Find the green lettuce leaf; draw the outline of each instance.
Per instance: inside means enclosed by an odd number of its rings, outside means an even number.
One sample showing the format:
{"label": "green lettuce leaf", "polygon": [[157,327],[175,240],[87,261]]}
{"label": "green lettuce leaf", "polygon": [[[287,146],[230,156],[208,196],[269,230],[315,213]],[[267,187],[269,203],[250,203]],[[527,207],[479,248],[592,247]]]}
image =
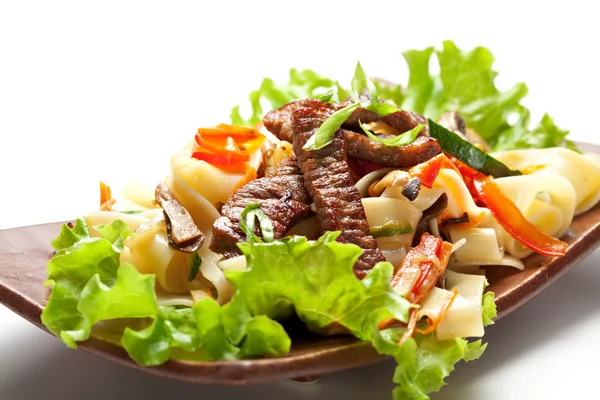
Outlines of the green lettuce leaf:
{"label": "green lettuce leaf", "polygon": [[327,232],[312,244],[305,237],[295,236],[269,243],[260,244],[240,243],[239,247],[247,258],[248,267],[247,271],[227,271],[226,275],[236,286],[236,293],[232,301],[223,307],[228,316],[225,327],[229,337],[238,338],[240,328],[239,315],[265,315],[276,320],[289,316],[293,310],[308,328],[316,332],[330,331],[343,327],[362,340],[370,340],[373,329],[382,318],[375,322],[369,320],[372,314],[383,310],[390,316],[406,323],[411,304],[392,289],[390,283],[394,267],[388,262],[377,264],[364,280],[357,279],[353,272],[353,264],[363,252],[358,246],[340,243],[335,240],[340,232]]}
{"label": "green lettuce leaf", "polygon": [[[493,320],[497,315],[497,311],[495,301],[495,294],[490,291],[485,291],[482,297],[482,317],[483,325],[486,326],[494,324]],[[489,285],[489,281],[488,283],[487,278],[484,283],[484,291]]]}
{"label": "green lettuce leaf", "polygon": [[84,238],[90,237],[90,235],[86,222],[84,218],[79,218],[81,219],[77,219],[75,224],[72,228],[65,224],[61,228],[59,236],[54,239],[51,243],[54,250],[59,251],[63,250],[70,247],[74,244],[80,240]]}
{"label": "green lettuce leaf", "polygon": [[482,313],[483,325],[485,326],[489,325],[494,324],[493,320],[497,315],[496,305],[494,301],[494,292],[485,292],[482,298]]}
{"label": "green lettuce leaf", "polygon": [[[48,279],[47,284],[53,286],[52,294],[41,316],[42,321],[52,333],[58,336],[70,347],[76,347],[76,342],[86,340],[89,336],[92,323],[88,315],[79,308],[80,301],[86,294],[87,285],[93,278],[96,283],[102,283],[105,287],[112,284],[116,281],[120,255],[125,237],[130,234],[125,223],[121,221],[115,221],[109,225],[97,226],[100,237],[91,238],[86,225],[85,219],[79,219],[73,228],[64,225],[59,236],[51,243],[58,252],[47,265]],[[68,247],[64,247],[77,238],[79,239]]]}
{"label": "green lettuce leaf", "polygon": [[154,301],[155,289],[153,276],[140,274],[131,264],[121,264],[118,269],[115,283],[111,288],[100,280],[100,274],[95,274],[87,283],[83,289],[77,308],[91,326],[100,321],[118,318],[138,318],[156,315],[158,311],[156,302]]}
{"label": "green lettuce leaf", "polygon": [[229,271],[227,275],[237,288],[233,299],[222,307],[210,298],[199,301],[193,308],[159,307],[155,292],[155,276],[140,274],[134,266],[119,263],[120,252],[123,248],[123,241],[130,233],[123,221],[97,227],[100,238],[84,237],[54,257],[48,265],[49,278],[54,285],[51,297],[42,317],[43,323],[72,348],[77,342],[89,338],[92,326],[98,322],[120,318],[138,318],[146,322],[142,330],[125,329],[121,343],[134,360],[144,366],[157,365],[179,356],[180,349],[200,359],[235,359],[240,357],[265,355],[282,356],[290,350],[291,340],[283,328],[275,319],[283,319],[295,312],[312,330],[319,332],[350,332],[364,340],[370,340],[380,319],[372,319],[374,314],[406,322],[411,304],[392,289],[389,283],[394,269],[390,263],[379,263],[363,281],[356,278],[352,266],[363,251],[356,245],[338,243],[335,239],[340,232],[329,232],[312,244],[304,237],[293,237],[271,242],[248,242],[238,244],[247,258],[248,268],[244,271]]}
{"label": "green lettuce leaf", "polygon": [[367,75],[359,62],[357,62],[354,75],[351,81],[351,92],[353,99],[358,100],[362,94],[366,92],[371,95],[372,99],[376,101],[378,97],[377,88],[371,80]]}
{"label": "green lettuce leaf", "polygon": [[[403,329],[379,330],[379,322],[388,317],[406,323],[411,304],[390,287],[393,265],[387,262],[377,264],[366,278],[358,280],[353,273],[353,265],[362,252],[358,246],[336,242],[339,232],[329,232],[314,242],[296,236],[270,242],[246,242],[239,245],[247,260],[248,269],[241,271],[227,271],[226,276],[235,284],[235,294],[230,302],[222,306],[210,298],[201,299],[194,307],[159,307],[155,292],[155,276],[139,273],[132,265],[119,263],[119,254],[123,247],[123,241],[130,233],[120,220],[111,224],[96,227],[101,237],[93,238],[84,235],[76,242],[55,256],[48,265],[49,277],[54,285],[51,297],[42,317],[44,324],[71,347],[90,336],[92,326],[98,322],[120,318],[136,318],[142,329],[125,328],[120,342],[133,360],[144,366],[160,365],[170,359],[203,360],[227,360],[268,355],[281,356],[289,353],[291,341],[284,329],[275,319],[285,319],[294,313],[313,331],[323,333],[348,332],[360,339],[371,342],[379,353],[394,356],[399,363],[393,379],[399,385],[394,392],[396,398],[426,398],[428,393],[438,390],[458,360],[469,361],[478,358],[486,347],[480,341],[469,343],[463,339],[439,342],[434,335],[417,335],[398,346]],[[495,311],[492,294],[485,294],[483,318],[492,318]],[[60,232],[68,238],[72,234]]]}
{"label": "green lettuce leaf", "polygon": [[253,126],[262,121],[263,115],[269,110],[263,111],[261,101],[265,100],[269,102],[272,109],[276,109],[293,100],[304,98],[314,98],[331,91],[331,96],[328,100],[339,102],[347,97],[349,92],[340,86],[338,82],[320,75],[312,70],[299,70],[292,68],[289,73],[289,80],[287,84],[279,85],[269,78],[265,78],[258,89],[250,93],[249,98],[252,112],[249,118],[244,118],[240,113],[240,105],[233,108],[230,115],[232,124],[242,126]]}
{"label": "green lettuce leaf", "polygon": [[[125,329],[121,342],[130,357],[142,366],[152,366],[159,365],[171,359],[182,359],[202,361],[221,360],[233,360],[242,357],[242,349],[232,344],[225,334],[221,321],[222,307],[214,300],[210,298],[205,298],[196,303],[193,308],[159,307],[159,312],[150,325],[139,331],[129,328]],[[289,350],[289,338],[282,328],[277,335],[263,335],[259,332],[260,340],[273,340],[273,346],[277,351],[260,353],[267,355],[282,355]],[[283,341],[284,351],[280,348]]]}
{"label": "green lettuce leaf", "polygon": [[[429,399],[429,394],[438,391],[445,383],[445,379],[455,368],[455,364],[462,360],[466,362],[478,359],[486,349],[487,343],[483,344],[481,340],[470,342],[463,338],[440,341],[436,338],[435,332],[425,335],[415,334],[400,347],[398,344],[404,332],[404,328],[392,328],[381,331],[374,329],[372,339],[372,344],[379,353],[393,356],[397,363],[393,381],[399,385],[393,391],[394,399],[402,400],[420,399]],[[493,292],[485,292],[482,298],[482,315],[484,326],[493,324],[492,319],[496,317],[496,309]],[[489,286],[486,280],[485,287]]]}
{"label": "green lettuce leaf", "polygon": [[[394,84],[386,81],[380,80],[374,80],[373,83],[375,87],[380,100],[393,103],[396,108],[403,103],[404,99],[404,94],[402,89],[402,85],[398,84]],[[381,115],[385,115],[384,114],[383,110],[373,110]],[[375,103],[378,104],[386,104],[384,103]]]}
{"label": "green lettuce leaf", "polygon": [[[264,113],[260,103],[261,99],[268,100],[275,109],[286,103],[300,98],[315,97],[326,91],[330,92],[327,100],[337,101],[345,99],[350,92],[357,101],[359,93],[367,89],[373,96],[374,102],[362,105],[382,115],[394,112],[396,108],[382,102],[390,102],[403,109],[420,113],[436,121],[446,111],[459,111],[467,123],[468,127],[478,132],[492,147],[494,151],[525,148],[542,148],[562,146],[579,151],[574,143],[566,138],[568,131],[557,127],[552,119],[546,114],[533,130],[530,126],[529,109],[522,104],[522,100],[528,93],[527,87],[522,81],[503,91],[497,89],[495,81],[497,73],[493,68],[494,56],[487,48],[477,47],[468,51],[459,49],[453,41],[444,41],[440,50],[431,47],[421,50],[410,50],[402,53],[410,71],[406,86],[392,84],[379,80],[371,81],[358,62],[350,90],[344,88],[336,81],[322,76],[310,70],[299,71],[291,69],[289,83],[279,86],[267,77],[258,89],[249,95],[253,114],[247,120],[240,116],[238,106],[231,113],[232,123],[238,125],[253,125],[261,121]],[[439,65],[439,74],[432,74],[430,67],[432,61]]]}
{"label": "green lettuce leaf", "polygon": [[[402,108],[418,112],[436,121],[443,112],[458,110],[467,123],[468,127],[475,130],[492,145],[494,150],[503,150],[523,148],[544,148],[564,145],[569,148],[576,149],[574,143],[566,139],[568,132],[557,127],[549,116],[545,115],[539,125],[533,131],[529,127],[529,110],[520,103],[528,92],[526,85],[521,82],[504,91],[498,90],[495,84],[497,73],[493,68],[494,57],[488,49],[481,46],[469,51],[460,50],[452,41],[444,41],[441,50],[434,51],[432,47],[422,50],[411,50],[404,53],[404,57],[409,67],[410,75]],[[430,61],[433,54],[436,56],[440,71],[439,75],[432,75],[430,71]],[[516,115],[516,122],[511,124],[508,119]]]}
{"label": "green lettuce leaf", "polygon": [[404,330],[396,328],[375,332],[373,343],[376,350],[381,354],[393,356],[397,363],[393,381],[398,385],[393,392],[393,398],[400,400],[424,400],[429,399],[429,394],[438,391],[445,384],[444,380],[454,369],[456,363],[462,360],[471,361],[479,358],[485,349],[486,344],[482,345],[480,340],[469,343],[467,340],[461,338],[441,341],[436,339],[435,332],[427,335],[416,334],[401,346],[397,346]]}
{"label": "green lettuce leaf", "polygon": [[[404,58],[409,68],[409,78],[405,93],[405,97],[399,105],[408,110],[414,111],[424,115],[428,115],[427,110],[427,104],[434,104],[436,101],[431,101],[436,83],[435,79],[431,75],[429,69],[430,58],[434,50],[433,46],[421,51],[417,50],[410,50],[403,53]],[[438,81],[438,86],[441,84]]]}
{"label": "green lettuce leaf", "polygon": [[524,110],[520,118],[515,125],[504,131],[502,135],[498,137],[493,150],[497,151],[517,149],[557,147],[562,145],[574,151],[581,152],[574,143],[566,138],[570,131],[557,127],[553,120],[548,114],[544,114],[537,127],[531,131],[527,130],[530,122],[530,115],[528,110]]}
{"label": "green lettuce leaf", "polygon": [[[459,50],[452,41],[445,41],[441,50],[435,51],[431,47],[421,51],[413,50],[404,53],[410,72],[409,82],[403,108],[421,113],[436,121],[443,112],[457,110],[466,120],[468,127],[474,129],[489,141],[494,141],[495,136],[510,126],[507,120],[512,113],[519,113],[523,110],[519,102],[527,93],[527,89],[523,82],[504,92],[500,92],[496,87],[494,82],[497,74],[492,68],[494,57],[488,49],[481,47],[468,51]],[[440,71],[439,75],[435,76],[430,73],[430,61],[433,54],[436,56]]]}
{"label": "green lettuce leaf", "polygon": [[121,343],[131,357],[141,365],[148,366],[161,364],[171,358],[178,358],[182,350],[191,354],[184,357],[196,359],[235,359],[243,356],[264,355],[284,355],[290,350],[290,339],[279,323],[262,316],[247,316],[242,323],[244,333],[236,343],[240,346],[233,345],[224,333],[222,322],[223,308],[211,299],[204,299],[191,308],[159,307],[155,290],[155,276],[142,274],[132,265],[120,263],[119,259],[125,238],[131,234],[124,222],[117,220],[110,224],[94,227],[101,237],[92,238],[85,229],[85,219],[80,219],[73,228],[65,225],[54,242],[59,251],[47,265],[49,282],[53,287],[49,301],[42,314],[42,322],[70,347],[75,348],[77,342],[88,339],[93,325],[98,322],[122,318],[135,318],[144,320],[146,327],[141,330],[125,329]]}

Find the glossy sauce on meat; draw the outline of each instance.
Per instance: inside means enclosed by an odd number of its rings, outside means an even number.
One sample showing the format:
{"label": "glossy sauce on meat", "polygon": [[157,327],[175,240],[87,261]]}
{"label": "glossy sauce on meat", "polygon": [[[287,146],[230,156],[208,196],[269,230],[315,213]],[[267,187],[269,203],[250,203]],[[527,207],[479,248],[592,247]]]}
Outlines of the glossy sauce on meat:
{"label": "glossy sauce on meat", "polygon": [[279,165],[271,172],[269,176],[251,181],[233,193],[221,210],[222,216],[216,220],[213,226],[213,235],[210,247],[212,251],[223,254],[228,258],[242,253],[235,244],[246,240],[245,234],[239,227],[239,219],[242,212],[248,204],[259,202],[261,210],[272,220],[275,240],[284,237],[288,231],[309,213],[311,201],[303,185],[303,179],[295,157],[281,161]]}
{"label": "glossy sauce on meat", "polygon": [[302,148],[310,138],[322,124],[335,110],[334,106],[315,100],[296,105],[293,109],[291,117],[294,140],[294,152],[298,158],[298,162],[303,174],[305,187],[314,203],[314,207],[323,231],[342,231],[337,241],[356,244],[365,251],[354,266],[354,271],[357,277],[363,278],[377,262],[386,260],[378,248],[375,239],[371,236],[369,227],[359,193],[354,184],[347,161],[345,140],[341,129],[336,130],[332,143],[319,150],[307,151]]}

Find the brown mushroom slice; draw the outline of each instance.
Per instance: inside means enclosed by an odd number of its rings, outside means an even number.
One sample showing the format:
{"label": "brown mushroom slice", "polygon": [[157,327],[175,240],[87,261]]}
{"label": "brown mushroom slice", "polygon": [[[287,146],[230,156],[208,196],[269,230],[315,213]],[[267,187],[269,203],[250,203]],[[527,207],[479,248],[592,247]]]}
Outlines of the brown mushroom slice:
{"label": "brown mushroom slice", "polygon": [[159,205],[162,207],[166,223],[167,232],[170,245],[176,249],[183,252],[190,253],[197,252],[203,244],[205,237],[196,225],[188,211],[179,202],[165,183],[161,183],[156,187],[155,194],[155,198]]}
{"label": "brown mushroom slice", "polygon": [[417,198],[420,191],[421,185],[421,180],[417,177],[412,178],[406,183],[403,187],[401,192],[403,196],[407,198],[409,201],[413,201]]}
{"label": "brown mushroom slice", "polygon": [[449,130],[458,134],[466,140],[473,144],[479,144],[485,152],[490,151],[490,148],[487,142],[475,131],[467,127],[465,121],[457,111],[452,111],[442,114],[439,119],[438,123]]}
{"label": "brown mushroom slice", "polygon": [[466,124],[463,118],[458,112],[454,111],[450,111],[445,113],[441,115],[438,121],[438,124],[453,132],[458,133],[465,135],[466,133]]}
{"label": "brown mushroom slice", "polygon": [[419,222],[416,227],[412,245],[415,246],[420,242],[420,238],[423,233],[427,231],[429,221],[434,219],[441,215],[448,205],[448,197],[446,193],[442,193],[442,195],[428,208],[424,211],[420,221]]}

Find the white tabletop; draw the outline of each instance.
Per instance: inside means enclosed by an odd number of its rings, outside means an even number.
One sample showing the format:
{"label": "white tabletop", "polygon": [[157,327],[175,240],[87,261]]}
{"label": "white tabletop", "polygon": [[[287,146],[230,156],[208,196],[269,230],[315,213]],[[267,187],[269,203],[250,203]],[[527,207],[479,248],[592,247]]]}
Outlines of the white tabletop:
{"label": "white tabletop", "polygon": [[[231,106],[244,101],[265,75],[284,79],[289,67],[312,68],[347,83],[358,58],[369,74],[404,81],[406,72],[400,54],[403,49],[440,45],[442,40],[452,39],[465,48],[483,44],[495,53],[501,88],[523,80],[531,90],[526,102],[535,121],[548,111],[559,125],[571,129],[574,139],[598,143],[599,55],[596,42],[600,32],[593,6],[579,7],[576,2],[538,5],[505,1],[501,7],[485,9],[481,2],[420,2],[416,4],[371,1],[354,5],[347,1],[336,5],[316,0],[284,4],[258,1],[202,7],[198,2],[173,2],[169,3],[108,1],[100,2],[3,2],[0,6],[0,229],[74,218],[97,206],[99,178],[116,187],[133,177],[148,177],[153,182],[165,175],[169,155],[193,136],[195,128],[226,121]],[[600,299],[600,251],[596,252],[529,303],[487,330],[488,349],[480,360],[459,366],[436,399],[561,399],[596,393],[597,372],[592,366],[600,354]],[[323,376],[316,385],[302,386],[287,382],[247,387],[202,386],[171,381],[121,366],[82,351],[71,350],[0,305],[0,400],[48,398],[55,399],[195,399],[204,396],[215,400],[238,397],[269,399],[341,398],[350,399],[390,399],[393,362]]]}

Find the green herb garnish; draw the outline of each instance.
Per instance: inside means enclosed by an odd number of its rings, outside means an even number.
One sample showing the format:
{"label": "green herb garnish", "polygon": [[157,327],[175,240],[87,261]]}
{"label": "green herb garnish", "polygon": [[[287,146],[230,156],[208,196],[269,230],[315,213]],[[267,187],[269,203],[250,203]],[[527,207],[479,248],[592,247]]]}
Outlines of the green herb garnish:
{"label": "green herb garnish", "polygon": [[381,225],[375,226],[370,229],[370,233],[374,238],[387,237],[403,234],[408,234],[413,232],[412,226],[408,223],[399,221],[389,221]]}
{"label": "green herb garnish", "polygon": [[193,281],[196,277],[199,271],[201,265],[203,261],[199,254],[195,252],[192,262],[188,278],[188,281]]}
{"label": "green herb garnish", "polygon": [[320,95],[317,95],[316,97],[317,99],[322,101],[325,102],[330,102],[333,97],[335,94],[336,93],[332,90],[330,90],[325,93]]}
{"label": "green herb garnish", "polygon": [[[274,242],[274,232],[272,222],[264,213],[260,208],[261,204],[257,202],[251,203],[246,206],[240,215],[239,224],[240,228],[246,235],[247,241],[255,243],[266,242]],[[255,234],[255,219],[258,219],[260,231],[261,231],[262,239]]]}
{"label": "green herb garnish", "polygon": [[[290,70],[290,79],[287,84],[277,85],[270,79],[266,78],[258,89],[250,94],[250,103],[253,115],[247,120],[240,116],[238,107],[234,108],[231,115],[233,124],[251,126],[261,121],[264,113],[260,104],[261,99],[269,101],[275,110],[286,103],[301,98],[316,98],[320,92],[331,90],[333,94],[330,100],[338,102],[347,98],[351,91],[356,102],[363,89],[369,91],[373,99],[373,103],[364,102],[362,106],[383,115],[395,112],[385,101],[390,101],[404,110],[417,112],[436,121],[444,112],[458,111],[465,120],[469,128],[478,132],[495,151],[502,150],[564,146],[575,151],[579,151],[574,143],[566,138],[569,131],[556,126],[552,118],[545,114],[537,126],[531,127],[530,110],[521,103],[528,92],[527,86],[521,82],[506,90],[500,92],[495,83],[497,73],[493,68],[494,58],[490,50],[480,46],[470,50],[461,50],[451,41],[444,41],[441,49],[428,48],[421,50],[410,50],[403,53],[409,72],[409,79],[403,90],[401,85],[389,84],[383,81],[369,81],[361,65],[357,65],[351,90],[342,87],[338,82],[308,70]],[[435,74],[429,69],[432,61],[439,66],[439,73]],[[508,120],[516,117],[516,122]]]}
{"label": "green herb garnish", "polygon": [[387,146],[404,146],[409,144],[413,142],[416,138],[421,130],[424,128],[425,124],[419,124],[414,128],[402,134],[395,136],[391,138],[387,138],[383,139],[374,134],[363,124],[359,120],[359,125],[366,135],[374,141],[381,143]]}
{"label": "green herb garnish", "polygon": [[359,100],[357,102],[333,113],[317,130],[309,139],[303,147],[303,149],[311,151],[320,149],[326,146],[332,142],[334,135],[337,130],[348,118],[353,112],[357,108],[362,104]]}
{"label": "green herb garnish", "polygon": [[[377,89],[373,82],[369,79],[361,65],[360,62],[357,62],[354,75],[351,82],[352,96],[355,100],[359,100],[362,94],[368,94],[376,101],[378,97]],[[365,93],[365,88],[368,91]]]}
{"label": "green herb garnish", "polygon": [[[378,102],[378,90],[375,84],[370,80],[359,62],[357,62],[354,75],[351,82],[352,92],[352,97],[356,102],[332,114],[317,130],[309,139],[302,149],[311,151],[320,149],[331,143],[336,130],[345,122],[355,109],[361,106],[380,115],[384,116],[398,111],[397,108],[389,104]],[[373,100],[360,100],[362,94],[370,95]],[[406,140],[411,135],[408,135],[402,140]]]}

